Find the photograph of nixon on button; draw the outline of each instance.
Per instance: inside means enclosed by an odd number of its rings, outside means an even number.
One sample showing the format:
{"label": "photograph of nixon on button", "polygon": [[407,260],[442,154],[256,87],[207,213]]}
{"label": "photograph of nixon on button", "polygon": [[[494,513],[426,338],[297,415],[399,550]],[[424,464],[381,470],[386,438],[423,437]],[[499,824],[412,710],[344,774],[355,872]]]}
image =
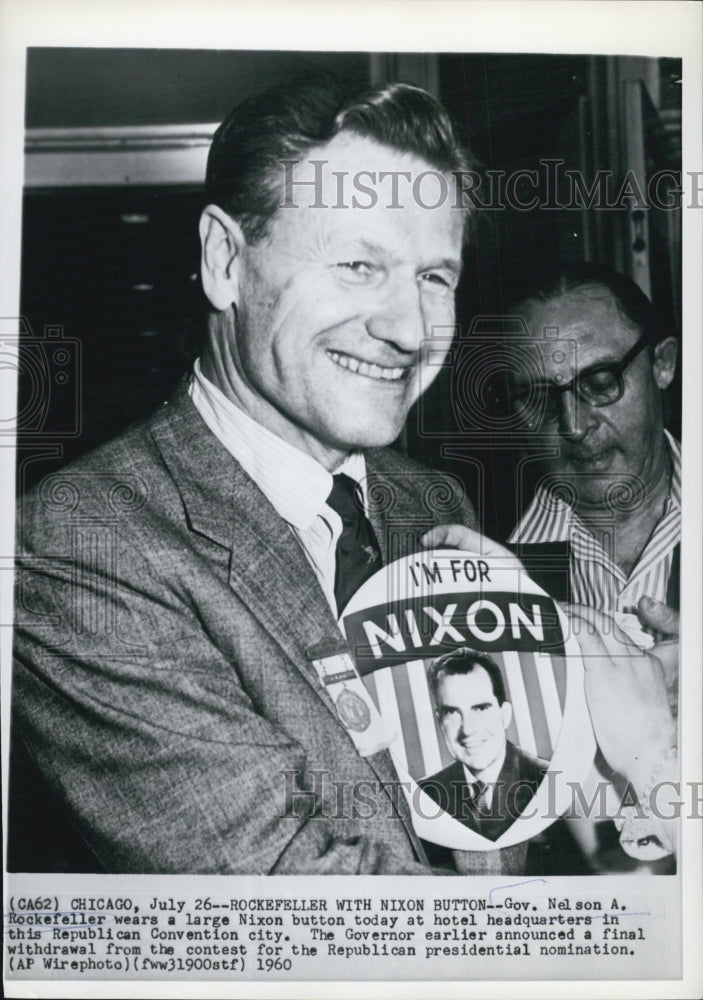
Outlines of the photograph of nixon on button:
{"label": "photograph of nixon on button", "polygon": [[[22,317],[2,333],[18,345],[17,508],[8,865],[10,872],[207,873],[220,875],[651,874],[675,872],[679,828],[652,790],[678,778],[678,588],[680,537],[680,413],[676,367],[681,312],[680,219],[671,180],[680,166],[680,63],[673,59],[535,55],[50,49],[28,50]],[[628,212],[634,187],[651,202],[649,213]],[[597,135],[581,127],[587,107]],[[111,102],[115,78],[125,91]]]}
{"label": "photograph of nixon on button", "polygon": [[[490,872],[498,862],[503,874],[583,874],[589,871],[579,827],[578,793],[593,766],[596,747],[584,693],[584,674],[581,650],[554,601],[532,581],[512,554],[495,546],[483,558],[453,549],[439,549],[402,559],[384,568],[362,586],[340,617],[359,675],[371,698],[365,718],[344,719],[359,747],[376,722],[399,775],[415,828],[433,865],[453,872]],[[327,687],[333,699],[347,687],[364,696],[351,677],[330,672],[335,681]],[[598,820],[610,819],[603,797]]]}
{"label": "photograph of nixon on button", "polygon": [[429,678],[440,726],[448,749],[455,759],[453,763],[420,782],[420,787],[451,816],[493,841],[520,815],[532,799],[543,778],[548,763],[528,755],[506,737],[513,714],[512,705],[507,699],[503,680],[498,665],[489,657],[464,648],[437,659],[432,665]]}

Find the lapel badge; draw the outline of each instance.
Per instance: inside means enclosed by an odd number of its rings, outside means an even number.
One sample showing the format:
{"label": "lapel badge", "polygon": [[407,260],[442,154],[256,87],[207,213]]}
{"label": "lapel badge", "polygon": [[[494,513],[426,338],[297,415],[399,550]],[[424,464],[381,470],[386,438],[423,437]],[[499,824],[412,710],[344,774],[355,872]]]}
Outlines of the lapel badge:
{"label": "lapel badge", "polygon": [[335,706],[340,719],[347,729],[357,732],[364,732],[369,726],[371,722],[371,716],[369,708],[363,698],[351,690],[344,688],[336,699]]}

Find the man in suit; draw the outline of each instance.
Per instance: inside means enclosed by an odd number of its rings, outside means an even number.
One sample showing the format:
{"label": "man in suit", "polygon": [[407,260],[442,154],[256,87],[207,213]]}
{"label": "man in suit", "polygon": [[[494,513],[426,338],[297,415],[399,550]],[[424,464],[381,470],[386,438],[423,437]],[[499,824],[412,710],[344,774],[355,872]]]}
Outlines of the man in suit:
{"label": "man in suit", "polygon": [[[328,82],[258,94],[233,111],[215,135],[207,164],[207,206],[201,216],[202,282],[209,308],[204,347],[192,373],[152,417],[42,483],[24,500],[18,528],[13,754],[50,805],[51,844],[22,783],[15,779],[9,867],[120,872],[303,873],[427,873],[426,860],[399,788],[385,737],[337,624],[338,613],[367,574],[411,550],[426,529],[449,520],[473,526],[474,513],[457,484],[385,449],[401,433],[409,409],[440,367],[425,364],[422,342],[452,323],[467,212],[453,195],[453,174],[466,166],[445,111],[429,94],[408,85],[387,85],[349,96]],[[23,809],[35,817],[23,828],[15,818]],[[439,485],[443,496],[441,511],[430,504]]]}
{"label": "man in suit", "polygon": [[489,656],[462,647],[437,659],[431,667],[428,679],[433,696],[438,720],[447,748],[455,759],[452,764],[421,782],[421,786],[448,814],[494,842],[513,823],[529,803],[542,779],[546,765],[531,757],[507,740],[507,732],[513,714],[499,667]]}
{"label": "man in suit", "polygon": [[[441,771],[422,780],[419,785],[444,811],[488,840],[496,841],[528,807],[545,774],[548,763],[532,757],[506,738],[513,714],[499,667],[490,656],[463,647],[439,657],[431,666],[428,678],[441,731],[454,761]],[[504,872],[512,874],[586,874],[587,869],[580,851],[563,820],[558,820],[547,830],[525,842],[501,850]],[[451,851],[428,844],[428,853],[434,862],[464,871],[467,858],[476,863],[475,852]]]}

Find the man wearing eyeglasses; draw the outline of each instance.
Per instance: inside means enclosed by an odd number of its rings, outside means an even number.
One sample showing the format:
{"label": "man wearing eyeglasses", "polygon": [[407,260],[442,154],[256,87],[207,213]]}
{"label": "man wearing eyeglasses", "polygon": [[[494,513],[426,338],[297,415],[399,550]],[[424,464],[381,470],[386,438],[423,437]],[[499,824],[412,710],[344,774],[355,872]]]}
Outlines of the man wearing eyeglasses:
{"label": "man wearing eyeglasses", "polygon": [[565,267],[551,283],[525,297],[517,310],[526,323],[530,338],[523,352],[524,368],[513,377],[508,400],[516,424],[531,431],[528,449],[541,474],[535,497],[509,539],[523,545],[556,542],[569,543],[572,601],[605,611],[636,612],[643,596],[661,602],[677,603],[675,558],[680,536],[680,446],[664,428],[661,396],[674,377],[678,346],[674,336],[660,338],[651,303],[631,280],[591,264]]}
{"label": "man wearing eyeglasses", "polygon": [[[656,649],[665,667],[671,700],[675,703],[678,672],[677,622],[680,532],[680,444],[664,429],[662,395],[674,378],[678,344],[673,336],[661,336],[650,301],[633,282],[618,273],[593,265],[569,265],[547,283],[525,295],[515,311],[524,319],[530,338],[511,357],[512,374],[505,399],[514,427],[529,438],[528,452],[539,472],[535,496],[509,538],[531,570],[562,555],[568,560],[568,593],[552,594],[576,604],[616,614],[617,620],[638,630],[637,620],[664,641]],[[661,856],[649,836],[640,836],[624,848],[636,858]]]}

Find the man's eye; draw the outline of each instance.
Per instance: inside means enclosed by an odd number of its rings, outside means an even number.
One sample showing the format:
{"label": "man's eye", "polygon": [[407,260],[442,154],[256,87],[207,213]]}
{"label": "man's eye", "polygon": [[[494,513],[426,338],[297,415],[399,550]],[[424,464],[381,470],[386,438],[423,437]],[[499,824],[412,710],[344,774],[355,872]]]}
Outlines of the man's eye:
{"label": "man's eye", "polygon": [[373,273],[373,267],[369,262],[361,261],[347,261],[340,262],[335,266],[342,271],[347,278],[356,278],[361,279],[370,277]]}
{"label": "man's eye", "polygon": [[617,375],[611,369],[605,368],[587,373],[580,378],[580,385],[593,392],[607,391],[617,384]]}
{"label": "man's eye", "polygon": [[454,708],[447,707],[443,707],[440,712],[440,716],[442,720],[444,720],[455,717],[459,715],[458,709]]}
{"label": "man's eye", "polygon": [[421,275],[422,280],[427,283],[448,289],[453,289],[453,283],[443,274],[435,272],[426,272]]}

